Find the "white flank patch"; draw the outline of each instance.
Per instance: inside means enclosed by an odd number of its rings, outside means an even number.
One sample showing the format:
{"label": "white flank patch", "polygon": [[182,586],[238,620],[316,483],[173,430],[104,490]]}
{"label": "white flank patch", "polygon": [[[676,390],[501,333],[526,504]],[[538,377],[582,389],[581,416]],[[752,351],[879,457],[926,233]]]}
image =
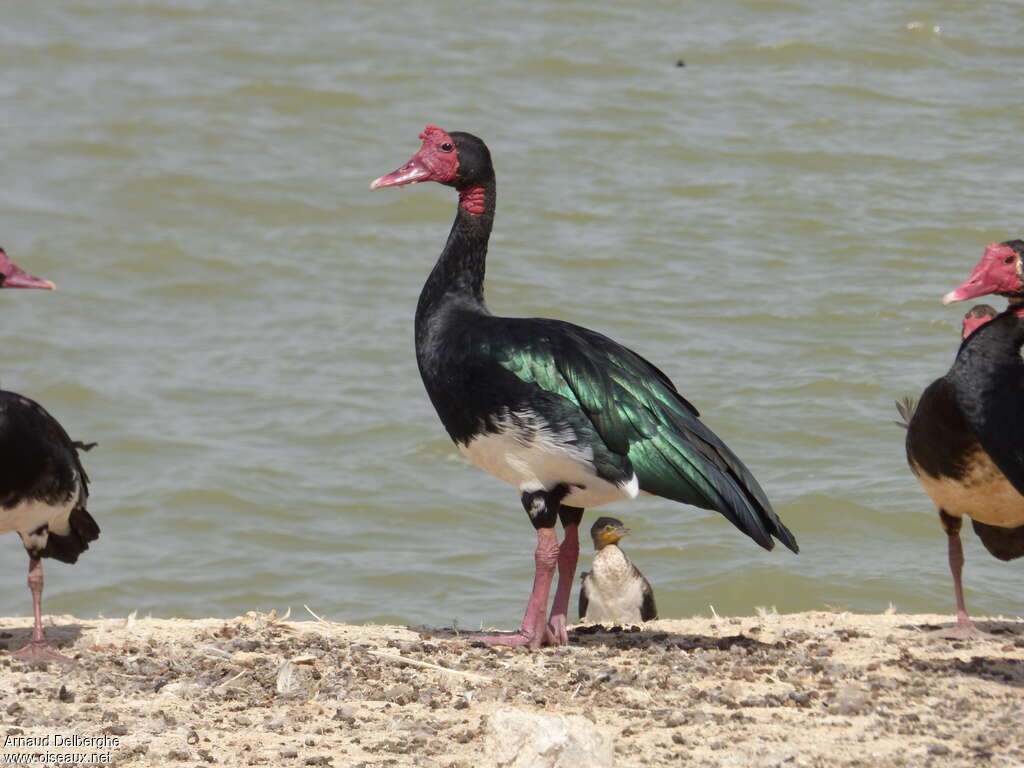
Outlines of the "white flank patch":
{"label": "white flank patch", "polygon": [[48,526],[49,532],[59,535],[66,535],[70,532],[69,517],[81,494],[80,487],[65,504],[53,505],[38,501],[25,501],[10,508],[0,509],[0,534],[17,531],[22,538],[26,548],[41,548],[46,546],[46,533],[42,536],[32,536],[31,533],[44,525]]}
{"label": "white flank patch", "polygon": [[638,479],[635,473],[634,473],[626,484],[619,486],[628,496],[630,498],[636,498],[640,492]]}
{"label": "white flank patch", "polygon": [[622,551],[616,545],[606,545],[594,555],[592,568],[584,584],[589,602],[585,618],[588,622],[622,624],[641,622],[641,608],[643,601],[643,580],[635,574],[630,563]]}
{"label": "white flank patch", "polygon": [[507,412],[498,423],[499,431],[478,436],[465,445],[458,444],[459,450],[477,467],[525,492],[551,489],[560,484],[568,485],[571,492],[562,500],[566,505],[589,508],[624,499],[634,498],[640,493],[636,475],[621,486],[598,477],[594,470],[592,449],[576,443],[576,434],[570,427],[556,433],[544,418],[532,411],[519,411],[513,413]]}
{"label": "white flank patch", "polygon": [[932,477],[919,468],[915,468],[919,481],[926,492],[938,506],[952,516],[960,517],[964,515],[985,524],[1009,528],[1024,525],[1024,497],[1012,485],[984,451],[979,450],[968,459],[969,470],[962,480]]}

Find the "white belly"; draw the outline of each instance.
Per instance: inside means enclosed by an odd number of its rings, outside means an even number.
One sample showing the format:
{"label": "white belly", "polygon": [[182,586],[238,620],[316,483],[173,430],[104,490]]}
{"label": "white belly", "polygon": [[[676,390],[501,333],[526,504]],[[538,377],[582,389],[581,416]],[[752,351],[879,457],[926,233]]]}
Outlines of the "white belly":
{"label": "white belly", "polygon": [[[45,548],[49,532],[59,535],[66,535],[70,533],[69,516],[78,498],[77,492],[69,501],[62,505],[52,505],[37,501],[24,502],[7,509],[0,509],[0,534],[15,531],[19,533],[26,549],[37,550]],[[48,526],[48,531],[34,537],[31,533],[44,525]]]}
{"label": "white belly", "polygon": [[598,477],[593,468],[593,452],[591,448],[578,446],[573,431],[553,432],[537,415],[530,413],[518,413],[500,422],[498,432],[482,434],[466,444],[457,444],[460,451],[477,467],[525,492],[551,489],[560,484],[568,485],[571,492],[562,500],[566,505],[588,508],[635,497],[639,494],[638,480],[635,475],[621,486]]}
{"label": "white belly", "polygon": [[933,477],[915,467],[915,471],[922,486],[938,507],[955,517],[967,516],[982,523],[1007,528],[1024,525],[1024,499],[985,453],[979,450],[970,459],[969,470],[965,477],[960,480]]}
{"label": "white belly", "polygon": [[588,605],[585,620],[596,623],[624,624],[641,622],[641,608],[643,600],[643,580],[638,577],[620,549],[612,544],[601,549],[594,557],[593,569],[586,577],[585,587],[587,591]]}

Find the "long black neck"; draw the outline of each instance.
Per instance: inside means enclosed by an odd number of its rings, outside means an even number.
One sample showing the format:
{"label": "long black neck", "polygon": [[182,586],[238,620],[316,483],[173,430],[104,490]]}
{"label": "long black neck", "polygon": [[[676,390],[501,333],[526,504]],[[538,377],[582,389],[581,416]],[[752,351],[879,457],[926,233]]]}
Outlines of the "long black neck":
{"label": "long black neck", "polygon": [[1024,495],[1024,448],[1019,438],[1024,425],[1024,362],[1019,353],[1024,340],[1024,319],[1016,314],[1020,308],[1012,306],[1008,310],[978,329],[964,342],[947,378],[953,385],[956,402],[969,427],[989,457],[1020,493]]}
{"label": "long black neck", "polygon": [[[448,303],[454,301],[465,307],[487,313],[483,290],[487,248],[495,211],[495,182],[492,176],[477,188],[460,191],[460,202],[455,219],[446,243],[420,294],[416,314],[416,337],[417,349],[425,341],[430,318]],[[482,189],[483,208],[481,213],[470,213],[469,195],[479,195]]]}
{"label": "long black neck", "polygon": [[1017,309],[1012,307],[981,327],[962,343],[955,362],[947,376],[954,387],[959,401],[970,422],[979,417],[981,408],[991,409],[999,401],[1006,403],[1018,400],[1024,393],[1020,391],[1024,380],[1024,361],[1019,352],[1024,342],[1024,318],[1017,315]]}
{"label": "long black neck", "polygon": [[1008,365],[1015,368],[1024,364],[1019,352],[1024,342],[1024,318],[1016,313],[1023,310],[1016,307],[1011,307],[986,324],[977,329],[962,344],[950,374],[962,371],[966,374],[975,375],[993,372]]}

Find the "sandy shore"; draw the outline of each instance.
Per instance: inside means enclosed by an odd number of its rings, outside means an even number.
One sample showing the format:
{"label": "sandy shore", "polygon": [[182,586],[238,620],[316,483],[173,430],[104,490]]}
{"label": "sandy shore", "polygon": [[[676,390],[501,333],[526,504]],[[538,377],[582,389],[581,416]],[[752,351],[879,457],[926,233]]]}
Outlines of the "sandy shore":
{"label": "sandy shore", "polygon": [[[591,741],[576,746],[593,765],[794,766],[991,766],[1024,764],[1024,622],[991,620],[979,623],[996,638],[953,643],[926,634],[950,617],[829,613],[660,621],[630,631],[573,631],[571,647],[533,652],[476,647],[447,630],[280,620],[272,615],[252,613],[230,620],[99,619],[47,618],[50,641],[80,662],[78,667],[34,669],[0,656],[0,756],[22,752],[48,756],[92,753],[121,766],[406,766],[469,768],[496,765],[561,765],[572,749],[548,745],[542,758],[527,756],[528,746],[505,742],[497,724],[536,712]],[[29,618],[0,619],[0,643],[19,648],[29,636]]]}

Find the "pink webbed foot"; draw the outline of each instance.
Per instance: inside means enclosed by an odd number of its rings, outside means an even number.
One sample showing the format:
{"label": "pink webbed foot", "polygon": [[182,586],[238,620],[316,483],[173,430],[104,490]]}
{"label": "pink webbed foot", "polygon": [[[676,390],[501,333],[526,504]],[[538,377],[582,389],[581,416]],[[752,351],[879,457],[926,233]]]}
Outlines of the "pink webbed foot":
{"label": "pink webbed foot", "polygon": [[547,528],[537,528],[538,541],[535,556],[535,576],[533,586],[520,630],[512,634],[492,633],[471,636],[470,641],[477,641],[492,645],[501,645],[517,647],[526,646],[536,649],[552,641],[545,618],[552,579],[559,554],[557,538],[553,527]]}
{"label": "pink webbed foot", "polygon": [[966,609],[962,584],[962,572],[964,564],[964,556],[959,533],[961,522],[960,518],[955,518],[940,510],[940,518],[947,533],[948,561],[954,584],[954,592],[957,610],[957,621],[956,625],[931,632],[930,635],[941,638],[962,640],[971,639],[996,639],[994,635],[979,630],[970,619]]}
{"label": "pink webbed foot", "polygon": [[33,602],[34,625],[30,642],[22,648],[8,654],[13,658],[33,664],[53,662],[65,665],[78,666],[77,662],[49,648],[42,627],[41,599],[44,583],[42,560],[30,555],[27,583],[32,594]]}
{"label": "pink webbed foot", "polygon": [[512,647],[528,647],[535,650],[545,644],[546,632],[542,635],[538,633],[528,634],[521,630],[514,633],[485,633],[472,635],[467,639],[471,642],[480,642],[490,645],[498,645]]}
{"label": "pink webbed foot", "polygon": [[470,642],[482,642],[489,645],[500,645],[512,647],[529,647],[534,650],[544,646],[558,646],[567,644],[567,635],[563,616],[561,640],[550,624],[544,626],[542,615],[535,629],[528,632],[523,628],[513,633],[482,633],[473,635],[468,638]]}
{"label": "pink webbed foot", "polygon": [[519,631],[512,633],[484,633],[473,635],[468,639],[472,642],[482,642],[489,645],[500,645],[514,647],[528,647],[536,649],[549,642],[548,630],[544,622],[544,605],[540,604],[539,611],[535,600],[531,597],[523,623]]}
{"label": "pink webbed foot", "polygon": [[563,613],[562,615],[553,615],[548,623],[547,632],[549,640],[549,644],[555,646],[568,645],[567,621],[566,617]]}
{"label": "pink webbed foot", "polygon": [[16,651],[9,652],[9,657],[34,665],[52,663],[75,667],[79,666],[78,662],[50,648],[45,641],[41,642],[30,641],[27,645]]}
{"label": "pink webbed foot", "polygon": [[930,637],[955,640],[967,640],[976,639],[991,640],[998,639],[996,635],[979,630],[966,614],[957,616],[957,623],[949,627],[945,627],[928,633]]}

